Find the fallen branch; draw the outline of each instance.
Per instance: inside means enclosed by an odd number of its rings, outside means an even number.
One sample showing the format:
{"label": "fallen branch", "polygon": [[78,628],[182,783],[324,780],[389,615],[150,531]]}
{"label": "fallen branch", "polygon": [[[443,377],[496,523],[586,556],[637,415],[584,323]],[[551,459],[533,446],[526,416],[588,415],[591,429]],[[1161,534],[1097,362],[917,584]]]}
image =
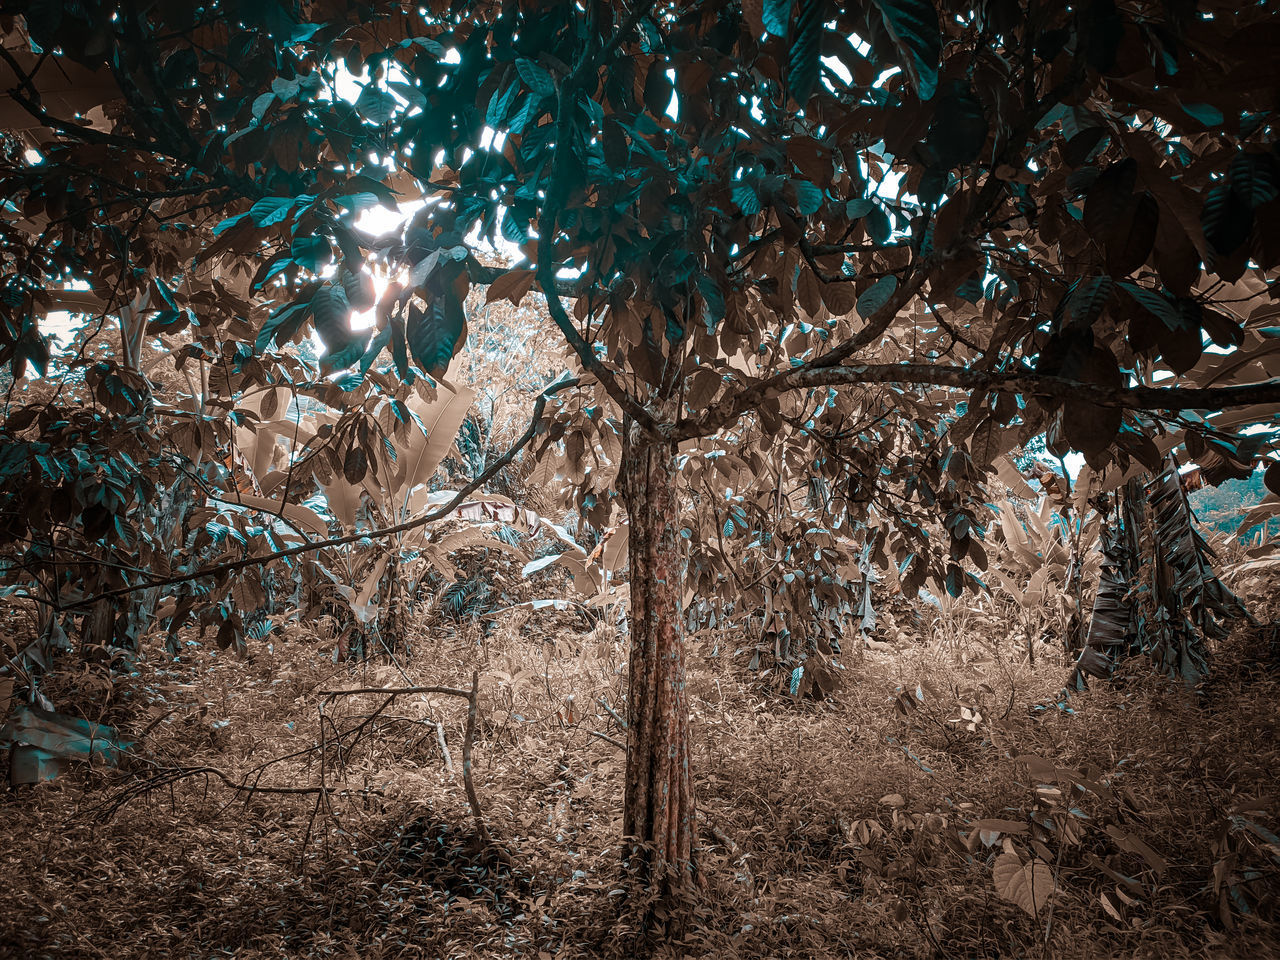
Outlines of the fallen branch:
{"label": "fallen branch", "polygon": [[437,694],[454,696],[466,699],[473,698],[474,692],[455,688],[436,686],[414,686],[395,688],[369,687],[317,691],[328,700],[341,696],[373,693],[392,697],[404,694]]}
{"label": "fallen branch", "polygon": [[142,782],[129,785],[102,807],[104,820],[110,820],[131,799],[166,785],[170,786],[182,780],[198,776],[213,777],[237,793],[247,794],[246,800],[251,799],[254,794],[286,795],[316,795],[322,799],[331,794],[346,795],[382,795],[382,790],[368,787],[357,789],[325,785],[278,787],[250,784],[247,780],[237,781],[222,770],[208,766],[168,768]]}

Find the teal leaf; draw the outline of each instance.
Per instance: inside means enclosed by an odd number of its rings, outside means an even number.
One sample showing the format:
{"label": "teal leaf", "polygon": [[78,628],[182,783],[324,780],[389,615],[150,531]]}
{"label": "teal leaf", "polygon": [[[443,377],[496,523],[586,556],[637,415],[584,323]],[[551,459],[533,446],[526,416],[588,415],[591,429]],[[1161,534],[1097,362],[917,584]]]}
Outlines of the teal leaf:
{"label": "teal leaf", "polygon": [[381,202],[377,194],[372,191],[362,191],[334,197],[333,202],[345,209],[357,212],[369,208],[377,206]]}
{"label": "teal leaf", "polygon": [[516,67],[520,76],[534,93],[539,97],[548,97],[555,94],[555,83],[548,71],[533,61],[525,58],[516,60]]}
{"label": "teal leaf", "polygon": [[810,216],[816,213],[821,209],[824,199],[823,192],[815,185],[806,181],[791,181],[797,195],[797,208],[799,213],[804,216]]}
{"label": "teal leaf", "polygon": [[786,73],[786,82],[789,93],[799,107],[803,109],[817,86],[820,62],[820,46],[824,26],[822,12],[825,5],[824,0],[801,0],[796,33],[789,52]]}
{"label": "teal leaf", "polygon": [[1130,281],[1121,281],[1119,285],[1132,299],[1148,312],[1157,318],[1170,330],[1189,330],[1192,325],[1173,300],[1160,291],[1146,288]]}
{"label": "teal leaf", "polygon": [[394,96],[386,91],[380,89],[370,82],[363,88],[354,105],[357,112],[367,120],[376,125],[382,125],[388,123],[393,115],[397,106],[397,102]]}
{"label": "teal leaf", "polygon": [[963,591],[964,578],[962,569],[956,563],[950,563],[947,568],[945,578],[945,585],[947,593],[953,597],[959,597]]}
{"label": "teal leaf", "polygon": [[704,304],[703,320],[709,335],[714,335],[716,327],[724,318],[726,310],[726,304],[723,294],[714,279],[706,273],[700,275],[697,281],[697,288],[702,297]]}
{"label": "teal leaf", "polygon": [[536,95],[528,95],[522,100],[520,108],[511,119],[508,125],[509,132],[514,135],[522,133],[526,125],[541,113],[540,104],[541,98]]}
{"label": "teal leaf", "polygon": [[1193,119],[1207,128],[1221,127],[1225,118],[1219,109],[1209,104],[1199,103],[1182,105],[1184,112]]}
{"label": "teal leaf", "polygon": [[360,372],[362,376],[367,374],[383,350],[390,343],[392,330],[390,325],[385,325],[373,337],[360,362]]}
{"label": "teal leaf", "polygon": [[486,124],[495,130],[500,129],[506,119],[520,92],[519,84],[511,83],[503,89],[495,90],[486,111]]}
{"label": "teal leaf", "polygon": [[388,86],[406,100],[409,106],[424,110],[428,103],[427,98],[417,86],[399,81],[389,81]]}
{"label": "teal leaf", "polygon": [[1238,249],[1248,238],[1253,225],[1253,213],[1246,200],[1234,186],[1220,181],[1208,191],[1201,213],[1201,221],[1206,239],[1213,251],[1219,254],[1227,255]]}
{"label": "teal leaf", "polygon": [[319,271],[321,267],[328,264],[331,258],[331,248],[328,239],[322,236],[302,236],[295,237],[291,245],[290,254],[292,260],[300,266],[314,273]]}
{"label": "teal leaf", "polygon": [[732,199],[744,215],[751,216],[759,213],[762,208],[761,202],[756,192],[748,183],[738,183],[733,188],[731,194]]}
{"label": "teal leaf", "polygon": [[427,310],[422,310],[411,304],[406,330],[406,339],[409,350],[418,366],[431,377],[441,376],[447,369],[452,358],[465,340],[466,330],[465,314],[461,305],[451,291],[445,291],[431,300]]}
{"label": "teal leaf", "polygon": [[272,82],[271,87],[273,94],[283,102],[292,99],[297,96],[299,89],[299,82],[296,80],[289,80],[282,77],[276,77]]}
{"label": "teal leaf", "polygon": [[308,41],[326,25],[322,23],[302,23],[295,26],[290,35],[291,42],[296,43],[304,43]]}
{"label": "teal leaf", "polygon": [[[411,386],[416,378],[409,364],[406,346],[406,332],[404,319],[398,315],[391,317],[390,326],[392,332],[391,343],[392,356],[399,379]],[[397,410],[393,403],[393,411]]]}
{"label": "teal leaf", "polygon": [[278,345],[282,345],[291,339],[306,320],[312,309],[310,301],[298,301],[286,305],[271,314],[261,328],[255,342],[255,352],[260,353],[264,352],[273,340]]}
{"label": "teal leaf", "polygon": [[249,216],[258,227],[272,226],[286,219],[294,202],[293,198],[285,197],[267,197],[256,201],[249,211]]}
{"label": "teal leaf", "polygon": [[775,36],[785,37],[788,32],[793,4],[791,0],[764,0],[762,11],[762,22],[767,32]]}
{"label": "teal leaf", "polygon": [[318,289],[312,299],[311,304],[317,331],[327,350],[322,362],[327,369],[340,369],[350,366],[362,358],[365,352],[366,336],[354,332],[350,326],[351,307],[344,287],[329,282]]}
{"label": "teal leaf", "polygon": [[1077,282],[1068,295],[1066,306],[1067,325],[1076,328],[1086,328],[1091,327],[1102,311],[1114,288],[1114,282],[1110,276],[1101,275],[1083,279]]}
{"label": "teal leaf", "polygon": [[176,310],[177,308],[171,291],[164,281],[157,277],[155,280],[156,287],[162,298],[170,310]]}
{"label": "teal leaf", "polygon": [[897,49],[905,71],[912,80],[919,98],[925,101],[930,100],[936,91],[942,43],[937,11],[932,0],[873,0],[873,4],[879,11],[887,31]]}
{"label": "teal leaf", "polygon": [[376,301],[374,285],[371,275],[363,271],[344,268],[340,275],[342,287],[351,309],[362,311],[370,309]]}
{"label": "teal leaf", "polygon": [[874,201],[869,198],[854,198],[846,202],[845,212],[848,219],[852,221],[856,220],[868,215],[875,207]]}
{"label": "teal leaf", "polygon": [[311,305],[315,320],[316,328],[326,346],[332,349],[335,344],[345,341],[350,333],[349,319],[351,312],[351,307],[346,293],[342,286],[331,283],[324,283],[313,295]]}
{"label": "teal leaf", "polygon": [[501,228],[504,238],[518,245],[526,243],[529,239],[527,231],[517,218],[516,220],[509,209],[504,212],[501,224]]}
{"label": "teal leaf", "polygon": [[247,213],[227,218],[219,222],[214,228],[213,233],[215,237],[219,236],[227,230],[237,225],[251,215]]}
{"label": "teal leaf", "polygon": [[1280,165],[1271,153],[1241,152],[1233,160],[1230,167],[1231,190],[1240,201],[1252,210],[1256,210],[1276,197],[1280,189]]}
{"label": "teal leaf", "polygon": [[877,244],[886,244],[892,234],[892,225],[888,215],[879,205],[874,205],[866,214],[865,228],[870,238]]}
{"label": "teal leaf", "polygon": [[939,97],[935,113],[928,132],[927,143],[937,158],[939,167],[948,170],[970,163],[977,159],[987,138],[988,124],[981,104],[973,94],[968,84],[960,80],[948,83]]}
{"label": "teal leaf", "polygon": [[253,102],[251,109],[252,116],[255,121],[261,121],[267,111],[276,99],[275,92],[267,92],[258,96]]}
{"label": "teal leaf", "polygon": [[865,320],[882,308],[889,301],[896,290],[898,283],[896,277],[886,276],[879,280],[859,296],[856,303],[856,309],[859,316]]}

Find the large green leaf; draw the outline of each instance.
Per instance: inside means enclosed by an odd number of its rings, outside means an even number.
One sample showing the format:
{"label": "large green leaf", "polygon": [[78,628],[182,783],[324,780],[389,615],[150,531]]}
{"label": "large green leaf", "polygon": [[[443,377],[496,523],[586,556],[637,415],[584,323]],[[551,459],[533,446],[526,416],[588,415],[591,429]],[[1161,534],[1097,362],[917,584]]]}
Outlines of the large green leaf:
{"label": "large green leaf", "polygon": [[[249,216],[256,226],[262,227],[271,226],[284,220],[295,203],[293,197],[266,197],[255,202],[249,212]],[[225,220],[219,227],[226,226]]]}
{"label": "large green leaf", "polygon": [[1125,276],[1142,266],[1151,254],[1156,239],[1159,217],[1159,204],[1149,191],[1144,191],[1131,199],[1124,209],[1125,217],[1106,241],[1106,257],[1108,269],[1113,276]]}
{"label": "large green leaf", "polygon": [[520,76],[537,97],[547,97],[555,94],[555,83],[550,73],[532,60],[522,58],[516,61],[517,70]]}
{"label": "large green leaf", "polygon": [[930,100],[936,91],[942,43],[937,11],[931,0],[873,0],[874,5],[880,12],[886,29],[898,50],[904,68],[913,81],[917,94],[921,100]]}
{"label": "large green leaf", "polygon": [[363,88],[354,105],[358,113],[364,118],[377,125],[382,125],[388,123],[393,115],[397,104],[396,98],[388,92],[378,88],[371,82]]}
{"label": "large green leaf", "polygon": [[804,107],[816,87],[819,74],[821,38],[824,26],[822,13],[825,5],[824,0],[801,0],[800,11],[795,36],[789,52],[786,74],[786,82],[790,94],[798,106]]}
{"label": "large green leaf", "polygon": [[1227,183],[1217,183],[1206,195],[1201,214],[1201,221],[1206,239],[1215,252],[1226,255],[1236,250],[1248,239],[1253,223],[1253,214],[1246,200]]}
{"label": "large green leaf", "polygon": [[818,212],[823,204],[824,198],[822,190],[813,184],[806,181],[796,180],[791,183],[796,193],[797,201],[797,211],[804,216],[810,216]]}
{"label": "large green leaf", "polygon": [[395,472],[388,485],[393,507],[402,513],[415,512],[422,498],[411,499],[411,495],[416,488],[428,482],[451,448],[476,393],[470,388],[460,387],[452,391],[442,387],[431,401],[410,401],[410,407],[415,418],[423,429],[411,431],[410,438],[402,447],[398,447]]}
{"label": "large green leaf", "polygon": [[1065,304],[1065,320],[1067,326],[1081,329],[1091,327],[1100,315],[1114,288],[1114,282],[1111,277],[1105,275],[1085,278],[1077,282],[1069,294]]}
{"label": "large green leaf", "polygon": [[766,31],[775,36],[785,37],[788,32],[793,4],[793,0],[764,0],[762,7],[762,20]]}
{"label": "large green leaf", "polygon": [[1280,165],[1271,153],[1240,152],[1233,161],[1230,168],[1231,192],[1252,211],[1274,199],[1280,192]]}
{"label": "large green leaf", "polygon": [[880,279],[858,297],[856,307],[859,316],[865,320],[884,306],[890,300],[897,288],[897,278],[892,276],[887,276]]}
{"label": "large green leaf", "polygon": [[938,166],[947,170],[972,162],[977,159],[987,138],[988,126],[982,105],[973,94],[968,84],[960,81],[954,81],[947,84],[938,100],[934,116],[929,129],[927,142],[937,159]]}
{"label": "large green leaf", "polygon": [[343,286],[327,282],[317,290],[311,302],[317,332],[326,347],[325,365],[334,369],[341,369],[358,361],[363,355],[367,338],[353,331],[350,326],[351,307]]}
{"label": "large green leaf", "polygon": [[447,290],[432,298],[426,311],[411,305],[406,326],[406,339],[410,353],[421,369],[430,376],[437,377],[442,375],[465,339],[466,321],[462,306],[451,291]]}
{"label": "large green leaf", "polygon": [[262,327],[255,342],[255,351],[260,353],[266,350],[273,341],[279,346],[289,341],[305,321],[311,312],[312,306],[310,300],[299,300],[283,306],[270,315]]}
{"label": "large green leaf", "polygon": [[325,236],[298,236],[293,239],[290,250],[290,256],[296,264],[312,272],[317,272],[330,261],[332,254],[330,243]]}

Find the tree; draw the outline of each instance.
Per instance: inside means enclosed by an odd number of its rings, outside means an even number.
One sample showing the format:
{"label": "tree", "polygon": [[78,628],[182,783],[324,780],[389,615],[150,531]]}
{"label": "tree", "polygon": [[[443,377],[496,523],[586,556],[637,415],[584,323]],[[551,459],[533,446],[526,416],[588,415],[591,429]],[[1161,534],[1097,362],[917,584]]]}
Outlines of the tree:
{"label": "tree", "polygon": [[[3,357],[17,368],[40,355],[37,323],[51,290],[72,277],[88,279],[105,297],[138,285],[139,267],[173,292],[152,323],[178,324],[194,314],[221,355],[251,368],[257,354],[315,328],[334,368],[371,370],[387,349],[401,379],[440,375],[467,335],[463,302],[472,283],[516,302],[535,285],[577,365],[578,390],[548,435],[563,440],[583,516],[599,527],[620,502],[630,521],[632,651],[625,831],[638,842],[636,863],[674,891],[691,872],[696,824],[689,758],[682,616],[687,555],[682,545],[681,471],[705,468],[708,454],[735,456],[739,476],[762,451],[793,450],[842,504],[832,522],[877,524],[869,543],[900,570],[905,589],[933,580],[957,594],[985,562],[976,510],[984,477],[1016,444],[1046,432],[1050,452],[1078,449],[1095,470],[1160,469],[1163,449],[1186,441],[1226,475],[1250,471],[1275,434],[1247,431],[1270,420],[1280,399],[1273,281],[1280,261],[1280,157],[1275,140],[1271,56],[1277,28],[1266,5],[769,0],[745,3],[211,3],[204,6],[7,2],[5,83],[13,102],[42,132],[39,164],[11,159],[0,182],[28,222],[48,215],[47,226],[6,228]],[[102,77],[115,99],[104,114],[68,114],[40,94],[53,68]],[[373,238],[354,227],[358,210],[420,195],[427,199],[397,238]],[[347,317],[374,304],[365,276],[372,260],[397,277],[379,302],[369,333],[353,331]],[[472,247],[501,237],[525,258],[506,271],[481,264]],[[949,542],[936,547],[903,507],[937,511]],[[579,469],[598,447],[620,447],[618,476]],[[342,69],[361,79],[353,103],[337,89]],[[232,265],[251,265],[236,291],[225,286]]]}

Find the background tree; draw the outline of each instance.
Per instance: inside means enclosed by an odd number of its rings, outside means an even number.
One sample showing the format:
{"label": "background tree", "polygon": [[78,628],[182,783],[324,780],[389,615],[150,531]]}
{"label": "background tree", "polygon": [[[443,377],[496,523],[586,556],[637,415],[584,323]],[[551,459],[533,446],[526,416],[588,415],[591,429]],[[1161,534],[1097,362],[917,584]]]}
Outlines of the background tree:
{"label": "background tree", "polygon": [[[372,370],[386,349],[399,379],[441,375],[466,336],[465,296],[473,283],[514,300],[535,284],[575,361],[579,390],[553,428],[575,469],[610,445],[620,450],[617,477],[582,469],[575,500],[585,520],[602,527],[619,504],[629,519],[632,642],[625,830],[644,852],[635,860],[670,890],[691,870],[695,821],[683,676],[685,572],[680,473],[729,449],[749,473],[760,458],[794,446],[842,499],[836,523],[871,522],[883,531],[872,543],[910,592],[930,579],[957,594],[985,562],[977,513],[984,475],[1017,443],[1046,432],[1050,451],[1079,450],[1094,470],[1159,469],[1163,449],[1184,441],[1221,476],[1246,474],[1274,437],[1248,427],[1270,421],[1280,394],[1272,296],[1280,247],[1272,69],[1275,21],[1265,6],[1217,3],[957,4],[907,0],[562,5],[531,3],[378,4],[210,4],[199,8],[7,3],[5,88],[41,131],[40,161],[11,161],[1,182],[26,226],[6,226],[3,353],[17,367],[40,356],[38,317],[55,286],[81,278],[114,303],[161,279],[174,302],[154,315],[157,329],[195,319],[236,377],[262,370],[259,353],[316,329],[330,367]],[[39,94],[49,69],[84,71],[110,89],[110,109],[71,115]],[[422,193],[427,202],[390,241],[358,230],[358,211]],[[350,310],[374,307],[368,261],[385,261],[394,273],[368,333],[349,327]],[[502,236],[526,258],[506,271],[482,265],[472,248]],[[948,535],[938,544],[885,500],[938,512]],[[351,103],[339,94],[347,76],[360,78]]]}

